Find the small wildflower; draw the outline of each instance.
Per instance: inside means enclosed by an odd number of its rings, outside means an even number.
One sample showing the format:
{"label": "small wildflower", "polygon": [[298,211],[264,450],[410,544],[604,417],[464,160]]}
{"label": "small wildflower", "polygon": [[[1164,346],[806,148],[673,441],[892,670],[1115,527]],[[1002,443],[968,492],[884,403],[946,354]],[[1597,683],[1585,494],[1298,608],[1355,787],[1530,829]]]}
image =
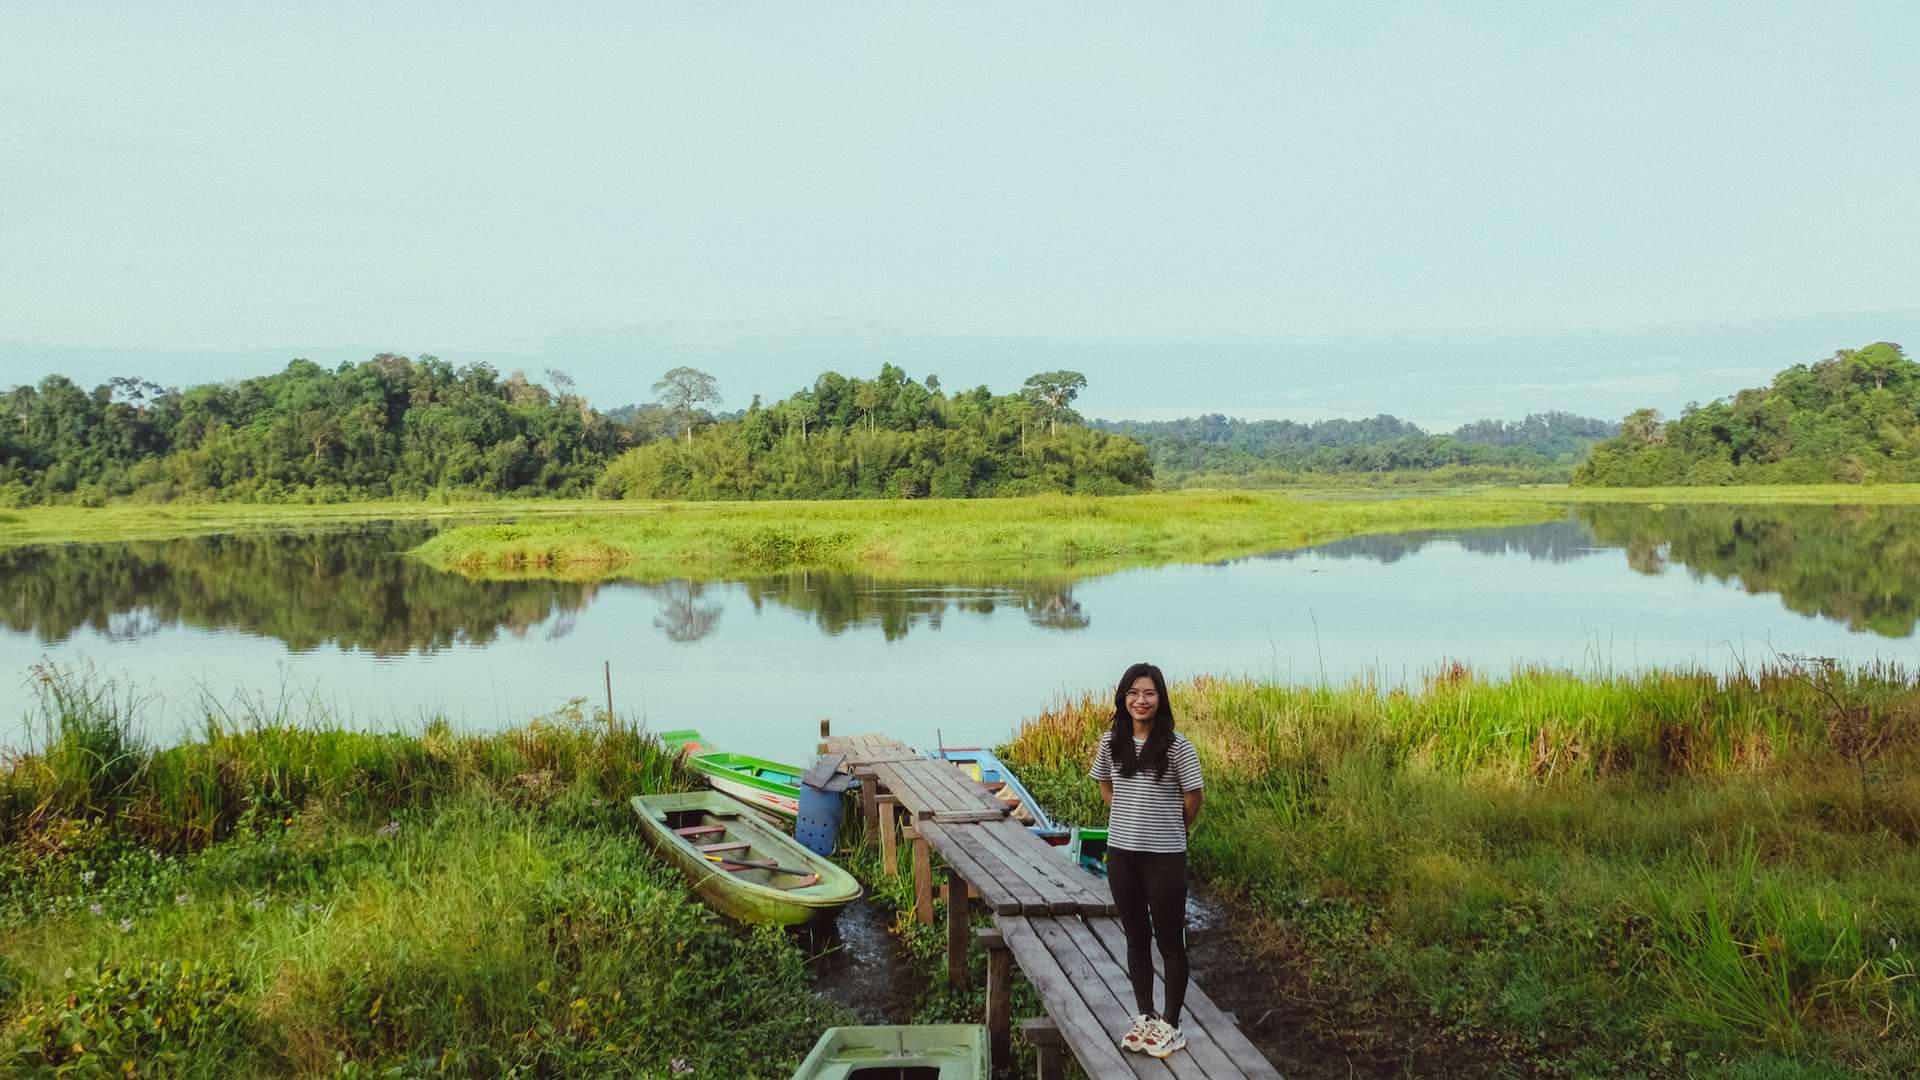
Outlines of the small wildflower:
{"label": "small wildflower", "polygon": [[80,878],[83,884],[90,885],[94,882],[96,875],[96,871],[90,869],[80,873]]}
{"label": "small wildflower", "polygon": [[88,905],[88,911],[93,915],[98,916],[103,914],[103,905],[97,901]]}
{"label": "small wildflower", "polygon": [[249,907],[256,912],[264,910],[266,906],[266,900],[262,897],[255,897],[249,901]]}
{"label": "small wildflower", "polygon": [[690,1074],[694,1071],[692,1066],[683,1058],[675,1057],[670,1061],[670,1070],[675,1074]]}
{"label": "small wildflower", "polygon": [[174,901],[177,906],[186,906],[190,899],[190,894],[186,893],[175,894]]}
{"label": "small wildflower", "polygon": [[390,837],[396,835],[400,830],[400,824],[395,820],[390,820],[376,830],[377,834],[383,837]]}
{"label": "small wildflower", "polygon": [[133,921],[129,916],[121,919],[118,925],[121,932],[126,933],[130,932],[133,927]]}
{"label": "small wildflower", "polygon": [[291,912],[295,918],[302,918],[307,914],[307,909],[305,903],[296,902],[291,905]]}

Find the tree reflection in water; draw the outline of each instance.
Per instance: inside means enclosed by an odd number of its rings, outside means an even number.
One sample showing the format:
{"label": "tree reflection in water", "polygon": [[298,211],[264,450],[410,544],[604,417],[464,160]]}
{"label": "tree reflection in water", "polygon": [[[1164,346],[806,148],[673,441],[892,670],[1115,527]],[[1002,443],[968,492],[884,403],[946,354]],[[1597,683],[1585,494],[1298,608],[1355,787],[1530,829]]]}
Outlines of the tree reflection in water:
{"label": "tree reflection in water", "polygon": [[743,582],[749,600],[757,610],[770,603],[808,613],[823,633],[834,637],[854,627],[879,626],[888,641],[904,637],[916,623],[938,630],[948,610],[988,615],[1005,606],[1021,610],[1033,626],[1069,632],[1086,628],[1091,621],[1073,595],[1073,581],[1054,578],[977,583],[955,583],[933,580],[907,581],[828,571],[796,571]]}
{"label": "tree reflection in water", "polygon": [[707,588],[706,583],[675,580],[660,585],[646,586],[647,590],[661,598],[661,610],[652,623],[664,631],[670,640],[683,643],[696,642],[706,637],[716,629],[722,614],[722,606],[712,603],[701,603],[700,599]]}
{"label": "tree reflection in water", "polygon": [[[331,643],[385,657],[441,650],[458,642],[485,645],[504,632],[519,636],[556,615],[569,616],[587,606],[599,586],[550,580],[474,581],[430,568],[400,554],[429,537],[432,527],[396,526],[306,533],[260,533],[95,545],[71,545],[0,550],[0,626],[50,644],[62,642],[84,627],[113,640],[141,640],[176,624],[217,631],[235,630],[277,638],[297,653]],[[564,635],[566,623],[558,623],[548,636]]]}
{"label": "tree reflection in water", "polygon": [[1747,593],[1777,594],[1792,612],[1839,621],[1850,629],[1895,638],[1912,637],[1920,611],[1920,508],[1844,506],[1695,506],[1659,508],[1628,505],[1588,505],[1575,508],[1575,517],[1592,530],[1598,542],[1626,548],[1631,568],[1650,575],[1664,572],[1669,564],[1684,566],[1691,575],[1738,583]]}

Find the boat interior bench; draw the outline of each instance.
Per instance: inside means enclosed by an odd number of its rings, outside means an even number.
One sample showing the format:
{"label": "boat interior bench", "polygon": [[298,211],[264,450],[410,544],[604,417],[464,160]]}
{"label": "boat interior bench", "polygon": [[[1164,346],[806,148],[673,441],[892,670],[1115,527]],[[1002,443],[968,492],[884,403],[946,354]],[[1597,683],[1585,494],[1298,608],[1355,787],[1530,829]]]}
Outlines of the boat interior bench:
{"label": "boat interior bench", "polygon": [[[992,1004],[1008,1000],[991,983],[996,974],[991,952],[998,947],[1008,951],[1043,1001],[1053,1024],[1026,1024],[1030,1037],[1048,1038],[1055,1029],[1089,1077],[1099,1080],[1135,1078],[1179,1078],[1183,1080],[1279,1079],[1279,1073],[1239,1030],[1233,1018],[1218,1008],[1195,983],[1189,982],[1181,1025],[1188,1045],[1165,1059],[1123,1051],[1118,1044],[1136,1010],[1126,970],[1126,943],[1119,921],[1111,917],[995,915],[996,931],[980,931],[981,941],[989,948],[989,1038],[998,1058],[1005,1052],[1011,1024],[1003,1004],[996,1016]],[[1165,989],[1156,975],[1155,998],[1161,1001]],[[1052,1055],[1042,1054],[1043,1067]]]}

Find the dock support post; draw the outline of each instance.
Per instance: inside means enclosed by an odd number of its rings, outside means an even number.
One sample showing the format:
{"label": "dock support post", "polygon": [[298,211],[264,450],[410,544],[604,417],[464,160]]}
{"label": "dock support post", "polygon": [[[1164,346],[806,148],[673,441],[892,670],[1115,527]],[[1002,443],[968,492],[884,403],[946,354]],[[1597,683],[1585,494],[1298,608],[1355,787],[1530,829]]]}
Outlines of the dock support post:
{"label": "dock support post", "polygon": [[987,951],[987,990],[985,1006],[985,1025],[988,1030],[992,1066],[996,1073],[1004,1073],[1011,1066],[1011,1023],[1010,1016],[1011,974],[1011,954],[1000,930],[983,928],[974,932],[977,939]]}
{"label": "dock support post", "polygon": [[1022,1022],[1022,1036],[1036,1051],[1038,1080],[1064,1080],[1063,1038],[1055,1022],[1049,1017],[1028,1018]]}
{"label": "dock support post", "polygon": [[830,718],[822,717],[819,722],[819,732],[820,740],[817,746],[817,754],[827,754],[827,741],[830,737]]}
{"label": "dock support post", "polygon": [[920,833],[916,827],[908,826],[901,831],[912,842],[912,858],[915,892],[915,910],[917,920],[924,926],[931,927],[934,923],[930,844]]}
{"label": "dock support post", "polygon": [[970,905],[968,900],[969,890],[967,883],[957,874],[949,870],[945,886],[945,898],[947,905],[948,945],[948,984],[952,990],[964,990],[968,983],[967,953]]}
{"label": "dock support post", "polygon": [[878,783],[877,774],[872,769],[855,767],[852,774],[860,783],[860,801],[862,813],[870,834],[877,832],[879,826],[877,805],[878,795]]}
{"label": "dock support post", "polygon": [[878,797],[876,820],[878,824],[878,837],[882,877],[891,878],[898,875],[896,840],[898,835],[898,826],[896,810],[897,800],[894,796],[887,795]]}

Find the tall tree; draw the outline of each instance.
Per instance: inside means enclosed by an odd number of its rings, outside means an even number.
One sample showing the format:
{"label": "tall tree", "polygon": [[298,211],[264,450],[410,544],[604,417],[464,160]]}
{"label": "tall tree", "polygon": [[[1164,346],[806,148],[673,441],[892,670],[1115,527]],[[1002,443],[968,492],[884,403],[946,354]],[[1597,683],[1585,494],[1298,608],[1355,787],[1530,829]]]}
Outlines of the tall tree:
{"label": "tall tree", "polygon": [[1058,421],[1068,412],[1068,407],[1086,385],[1085,375],[1068,369],[1031,375],[1024,384],[1023,393],[1039,407],[1039,411],[1048,419],[1050,436],[1057,436]]}
{"label": "tall tree", "polygon": [[721,400],[716,380],[710,374],[685,366],[678,366],[667,371],[652,387],[662,405],[680,417],[689,445],[692,440],[694,408],[703,404],[718,405]]}

